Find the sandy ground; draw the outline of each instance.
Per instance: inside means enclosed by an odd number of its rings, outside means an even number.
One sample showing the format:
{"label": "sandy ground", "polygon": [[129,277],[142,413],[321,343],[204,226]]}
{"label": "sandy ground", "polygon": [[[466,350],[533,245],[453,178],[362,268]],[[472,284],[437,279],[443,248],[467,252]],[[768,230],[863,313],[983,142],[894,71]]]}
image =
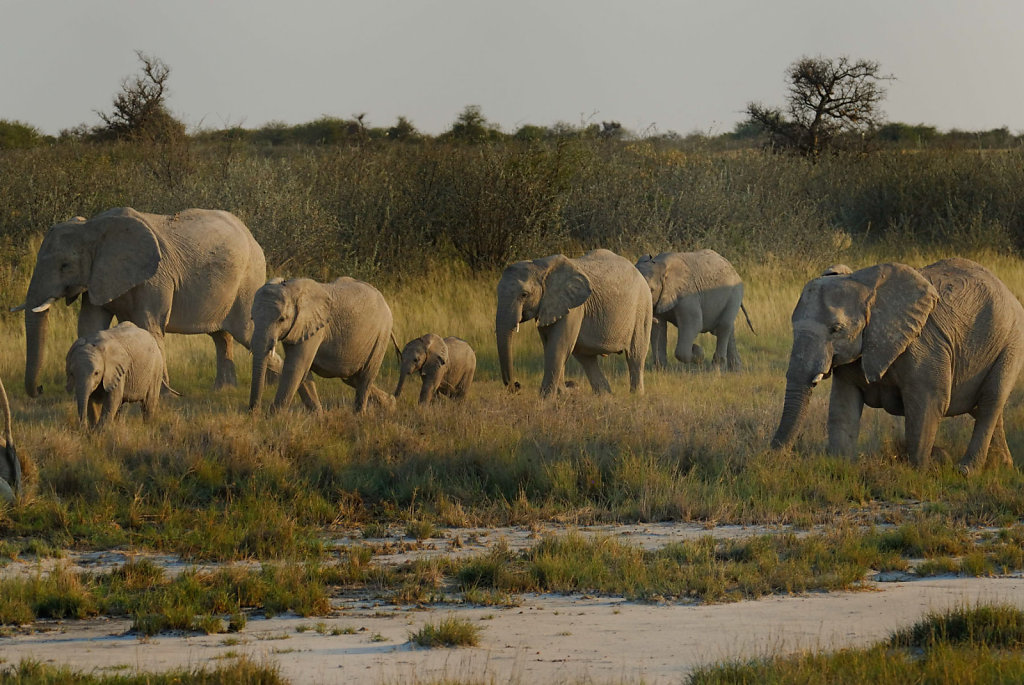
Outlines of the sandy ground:
{"label": "sandy ground", "polygon": [[[285,677],[295,683],[406,683],[451,678],[517,683],[612,682],[679,683],[696,666],[722,660],[809,649],[817,650],[869,644],[920,618],[926,612],[979,601],[1006,602],[1024,606],[1024,578],[932,578],[914,581],[896,574],[894,582],[872,582],[865,591],[784,596],[718,605],[636,603],[617,598],[580,596],[524,595],[517,607],[397,607],[361,598],[337,598],[335,614],[326,618],[251,618],[242,633],[226,635],[163,635],[146,640],[126,633],[131,621],[120,619],[36,623],[35,630],[0,638],[0,661],[12,664],[29,657],[86,671],[111,672],[209,666],[243,654],[262,662],[277,664]],[[477,552],[503,538],[512,549],[533,544],[544,530],[488,529],[451,532],[446,539],[416,543],[391,539],[372,541],[382,547],[377,563],[396,563],[421,554]],[[675,540],[708,535],[731,537],[770,532],[762,527],[705,527],[674,524],[580,528],[582,534],[613,535],[653,549]],[[474,648],[426,649],[410,645],[409,633],[451,614],[470,621],[482,628],[480,645]],[[70,556],[61,563],[92,571],[123,563],[126,553],[107,552]],[[14,563],[0,569],[2,575],[39,572],[40,566]],[[169,557],[152,557],[171,571],[189,567]]]}

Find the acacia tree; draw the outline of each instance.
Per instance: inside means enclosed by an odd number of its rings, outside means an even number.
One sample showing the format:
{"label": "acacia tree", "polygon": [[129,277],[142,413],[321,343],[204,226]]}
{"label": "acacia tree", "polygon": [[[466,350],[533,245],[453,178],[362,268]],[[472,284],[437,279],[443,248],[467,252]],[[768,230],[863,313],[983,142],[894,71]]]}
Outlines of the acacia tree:
{"label": "acacia tree", "polygon": [[136,54],[142,65],[142,73],[133,77],[126,77],[122,80],[120,92],[114,97],[111,113],[97,112],[104,124],[98,131],[103,137],[163,139],[177,138],[184,134],[184,125],[172,116],[166,106],[167,82],[171,71],[169,66],[160,59],[136,49]]}
{"label": "acacia tree", "polygon": [[769,134],[773,146],[794,149],[804,155],[815,158],[841,135],[851,133],[863,134],[874,130],[881,124],[883,115],[879,108],[886,91],[881,82],[895,79],[890,75],[882,75],[879,62],[870,60],[852,60],[846,56],[836,59],[820,57],[803,57],[791,64],[786,73],[788,83],[786,108],[771,108],[752,102],[747,105],[748,121]]}

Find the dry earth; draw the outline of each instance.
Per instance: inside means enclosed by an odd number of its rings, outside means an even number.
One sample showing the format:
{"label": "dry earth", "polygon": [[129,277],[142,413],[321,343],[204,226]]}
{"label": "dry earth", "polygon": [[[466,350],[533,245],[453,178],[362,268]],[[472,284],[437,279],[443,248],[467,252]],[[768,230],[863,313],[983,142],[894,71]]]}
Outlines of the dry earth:
{"label": "dry earth", "polygon": [[[283,675],[296,683],[375,683],[424,682],[444,677],[503,682],[614,682],[679,683],[694,666],[725,659],[804,649],[824,649],[870,644],[932,610],[981,601],[1009,602],[1024,606],[1024,578],[936,578],[869,583],[866,591],[783,596],[728,604],[650,604],[605,597],[526,595],[517,607],[444,607],[427,609],[392,606],[364,598],[340,598],[331,617],[252,619],[241,633],[230,635],[163,635],[146,640],[127,633],[129,619],[39,622],[33,631],[0,638],[0,656],[9,663],[28,657],[90,671],[113,672],[205,666],[243,654],[279,665]],[[538,531],[510,529],[448,531],[449,540],[425,544],[419,549],[397,549],[376,560],[394,564],[414,554],[472,553],[503,537],[512,548],[534,544]],[[764,527],[719,527],[711,529],[690,525],[658,524],[578,529],[586,534],[613,534],[648,547],[659,547],[671,541],[708,534],[731,536],[765,533]],[[426,650],[411,646],[408,633],[453,613],[482,627],[480,647]],[[94,570],[124,561],[123,554],[71,556],[66,563]],[[39,566],[15,563],[3,567],[2,573],[35,572]],[[172,569],[187,567],[172,559],[154,557]],[[455,535],[462,539],[462,548],[450,549]]]}

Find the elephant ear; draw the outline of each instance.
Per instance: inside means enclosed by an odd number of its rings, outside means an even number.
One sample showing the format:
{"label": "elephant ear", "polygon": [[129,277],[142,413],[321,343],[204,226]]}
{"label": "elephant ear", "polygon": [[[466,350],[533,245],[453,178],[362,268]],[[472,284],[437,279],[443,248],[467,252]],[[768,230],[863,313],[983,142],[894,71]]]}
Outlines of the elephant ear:
{"label": "elephant ear", "polygon": [[547,272],[544,282],[544,292],[541,299],[537,318],[539,326],[551,325],[568,314],[570,310],[585,303],[592,293],[590,280],[573,262],[563,256],[559,255]]}
{"label": "elephant ear", "polygon": [[426,375],[437,370],[448,363],[449,357],[449,350],[447,344],[438,336],[433,336],[429,342],[427,348],[427,358],[423,366],[422,372]]}
{"label": "elephant ear", "polygon": [[867,268],[853,273],[850,277],[871,289],[866,312],[867,323],[863,332],[863,340],[861,364],[868,382],[878,382],[894,362],[920,334],[940,296],[934,286],[915,269],[904,264],[890,263]]}
{"label": "elephant ear", "polygon": [[162,256],[159,244],[153,230],[139,217],[128,215],[102,217],[97,220],[101,234],[95,248],[88,285],[89,299],[92,304],[104,305],[155,275],[159,266]]}
{"label": "elephant ear", "polygon": [[295,320],[290,330],[283,340],[289,344],[296,344],[307,340],[326,326],[329,312],[329,295],[320,284],[308,279],[302,279],[285,283],[286,292],[292,293],[295,309]]}
{"label": "elephant ear", "polygon": [[112,341],[107,341],[102,346],[100,350],[104,363],[104,369],[102,377],[102,385],[105,391],[111,392],[123,381],[130,364],[130,357],[126,348],[120,342]]}

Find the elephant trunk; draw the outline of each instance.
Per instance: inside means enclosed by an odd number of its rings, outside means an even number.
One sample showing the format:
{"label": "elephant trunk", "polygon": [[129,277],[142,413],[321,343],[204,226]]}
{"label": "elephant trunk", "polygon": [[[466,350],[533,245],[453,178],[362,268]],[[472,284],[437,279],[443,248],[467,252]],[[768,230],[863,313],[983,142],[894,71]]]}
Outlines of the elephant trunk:
{"label": "elephant trunk", "polygon": [[787,374],[787,381],[783,411],[778,428],[771,442],[771,448],[776,449],[790,445],[804,418],[813,389],[820,381],[831,373],[832,353],[831,347],[821,336],[806,330],[796,331]]}
{"label": "elephant trunk", "polygon": [[267,336],[260,336],[254,335],[252,341],[252,370],[249,409],[254,410],[260,406],[264,389],[268,355],[273,353],[274,341]]}
{"label": "elephant trunk", "polygon": [[792,381],[788,381],[785,393],[785,400],[781,419],[778,427],[771,441],[771,449],[779,449],[790,445],[794,439],[796,431],[800,426],[807,409],[813,388],[809,385],[798,384]]}
{"label": "elephant trunk", "polygon": [[398,398],[401,393],[408,375],[414,372],[413,364],[403,362],[400,367],[399,379],[393,397]]}
{"label": "elephant trunk", "polygon": [[521,306],[510,305],[499,302],[496,317],[496,339],[501,375],[503,384],[507,386],[514,385],[514,358],[512,338],[514,334],[518,329],[522,312]]}
{"label": "elephant trunk", "polygon": [[49,311],[34,312],[27,308],[24,312],[25,319],[26,345],[25,390],[30,397],[38,397],[42,392],[43,388],[38,383],[39,374],[44,360],[44,354],[49,324]]}
{"label": "elephant trunk", "polygon": [[96,391],[98,384],[92,377],[90,373],[79,374],[75,388],[76,400],[79,420],[82,425],[88,425],[89,400],[92,394]]}

